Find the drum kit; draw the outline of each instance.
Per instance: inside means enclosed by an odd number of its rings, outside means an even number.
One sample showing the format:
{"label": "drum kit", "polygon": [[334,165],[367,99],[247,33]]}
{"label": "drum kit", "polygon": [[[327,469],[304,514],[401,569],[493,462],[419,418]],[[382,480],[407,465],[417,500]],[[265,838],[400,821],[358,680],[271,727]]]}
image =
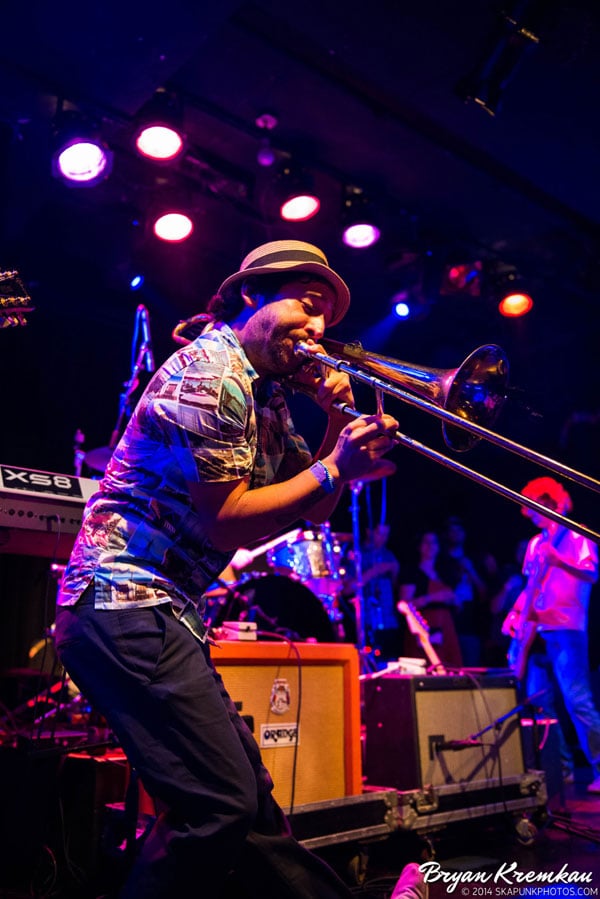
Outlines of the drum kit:
{"label": "drum kit", "polygon": [[[231,568],[239,576],[231,582],[221,578],[211,586],[205,595],[208,622],[212,628],[219,628],[227,620],[255,620],[260,629],[285,634],[293,639],[335,642],[344,639],[343,613],[341,607],[341,598],[344,586],[344,571],[343,562],[346,546],[344,539],[347,535],[334,534],[328,524],[306,529],[296,529],[252,550],[242,550],[233,557]],[[237,566],[244,563],[244,571]]]}
{"label": "drum kit", "polygon": [[366,478],[349,483],[353,498],[351,510],[354,522],[353,533],[332,532],[329,523],[292,530],[252,549],[241,549],[235,554],[229,567],[205,594],[208,625],[217,630],[225,621],[242,620],[255,621],[259,629],[278,633],[297,640],[321,642],[356,641],[362,647],[362,627],[360,570],[360,540],[358,522],[358,498],[364,483],[385,478],[394,473],[397,466],[383,459],[377,470]]}

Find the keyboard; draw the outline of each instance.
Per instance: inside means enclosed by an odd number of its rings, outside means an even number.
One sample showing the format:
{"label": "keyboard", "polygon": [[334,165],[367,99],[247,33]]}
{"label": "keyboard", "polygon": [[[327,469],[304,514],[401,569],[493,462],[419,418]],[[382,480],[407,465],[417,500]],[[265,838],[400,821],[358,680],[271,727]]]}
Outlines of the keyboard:
{"label": "keyboard", "polygon": [[81,524],[83,509],[88,499],[98,490],[99,481],[81,477],[0,464],[0,552],[42,556],[50,558],[67,558]]}

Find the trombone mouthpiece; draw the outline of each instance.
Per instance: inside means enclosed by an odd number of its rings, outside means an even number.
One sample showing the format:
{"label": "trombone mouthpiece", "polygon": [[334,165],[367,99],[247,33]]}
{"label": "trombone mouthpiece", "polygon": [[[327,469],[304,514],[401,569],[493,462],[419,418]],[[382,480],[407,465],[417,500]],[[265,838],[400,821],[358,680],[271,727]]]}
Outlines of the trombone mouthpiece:
{"label": "trombone mouthpiece", "polygon": [[308,344],[304,341],[299,341],[295,344],[294,351],[295,355],[302,357],[308,357],[312,355],[308,350]]}

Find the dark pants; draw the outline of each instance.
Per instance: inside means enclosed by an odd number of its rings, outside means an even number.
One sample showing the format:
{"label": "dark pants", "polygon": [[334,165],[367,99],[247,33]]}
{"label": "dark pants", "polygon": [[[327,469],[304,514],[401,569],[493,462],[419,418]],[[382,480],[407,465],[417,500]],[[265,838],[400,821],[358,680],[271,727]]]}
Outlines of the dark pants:
{"label": "dark pants", "polygon": [[271,795],[272,781],[261,761],[259,747],[236,710],[210,660],[209,651],[173,615],[169,603],[146,609],[94,610],[93,587],[88,588],[76,606],[58,609],[55,640],[59,657],[78,688],[107,721],[149,793],[165,808],[147,837],[122,894],[125,899],[154,899],[177,896],[218,897],[230,871],[237,868],[237,878],[247,886],[250,894],[266,897],[313,897],[319,899],[350,896],[350,891],[325,864],[298,844],[290,834],[287,821]]}

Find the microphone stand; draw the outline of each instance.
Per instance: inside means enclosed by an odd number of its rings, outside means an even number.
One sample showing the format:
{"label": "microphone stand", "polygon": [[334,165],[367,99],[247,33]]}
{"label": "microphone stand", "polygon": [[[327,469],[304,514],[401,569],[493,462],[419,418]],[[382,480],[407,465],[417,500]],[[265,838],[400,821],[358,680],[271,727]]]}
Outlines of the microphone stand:
{"label": "microphone stand", "polygon": [[361,549],[359,495],[363,487],[363,482],[359,480],[350,483],[352,497],[351,510],[354,554],[354,567],[355,595],[352,601],[355,614],[356,632],[356,642],[359,654],[360,666],[364,674],[376,669],[375,665],[368,657],[366,651],[366,643],[364,621],[364,598],[362,574],[362,553]]}
{"label": "microphone stand", "polygon": [[[129,380],[123,383],[124,390],[120,393],[117,421],[111,435],[108,446],[92,450],[84,454],[84,460],[89,467],[95,470],[104,472],[113,452],[116,447],[125,424],[131,413],[131,398],[139,383],[139,375],[144,370],[150,371],[154,370],[150,333],[147,318],[143,319],[141,309],[147,314],[144,306],[137,308],[131,352],[131,371]],[[134,353],[141,332],[141,341],[135,357]]]}
{"label": "microphone stand", "polygon": [[129,380],[123,383],[124,389],[120,395],[118,417],[109,442],[108,446],[111,452],[114,450],[117,444],[125,421],[130,417],[131,411],[131,398],[139,383],[139,375],[145,368],[145,361],[149,346],[146,341],[142,341],[139,348],[137,356],[133,364]]}
{"label": "microphone stand", "polygon": [[476,733],[470,735],[469,739],[474,740],[478,739],[491,729],[499,730],[501,725],[508,719],[524,709],[527,705],[532,705],[534,700],[538,699],[543,695],[548,692],[547,689],[542,689],[527,697],[523,701],[482,729]]}
{"label": "microphone stand", "polygon": [[440,743],[439,745],[443,752],[444,748],[454,751],[467,748],[471,746],[484,745],[480,742],[478,742],[483,735],[492,729],[499,731],[501,726],[505,721],[514,716],[524,708],[546,693],[547,689],[542,689],[533,694],[511,709],[503,715],[497,718],[488,725],[477,732],[469,735],[468,737],[459,740],[447,741],[445,747]]}

